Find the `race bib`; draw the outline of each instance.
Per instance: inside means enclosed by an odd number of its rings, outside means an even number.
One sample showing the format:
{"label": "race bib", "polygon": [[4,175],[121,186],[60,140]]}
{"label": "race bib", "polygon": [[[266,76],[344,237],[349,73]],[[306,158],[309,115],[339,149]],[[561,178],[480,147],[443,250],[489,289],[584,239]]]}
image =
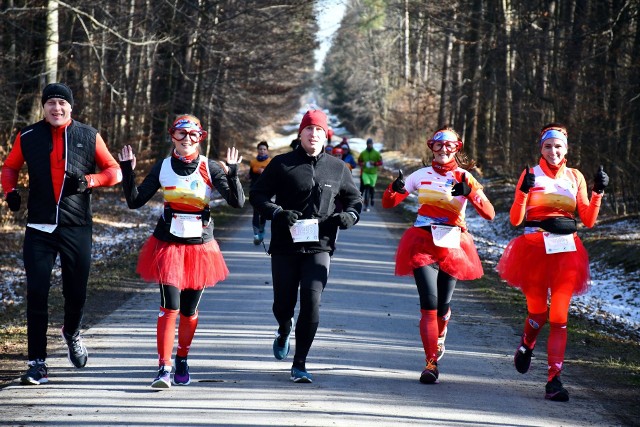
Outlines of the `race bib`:
{"label": "race bib", "polygon": [[170,233],[175,236],[183,238],[201,237],[203,228],[201,216],[192,214],[173,214],[170,229]]}
{"label": "race bib", "polygon": [[556,234],[544,231],[543,234],[543,238],[545,246],[546,253],[550,254],[566,252],[571,252],[576,251],[576,247],[574,238],[573,234]]}
{"label": "race bib", "polygon": [[294,243],[305,242],[319,242],[319,234],[318,219],[302,219],[304,220],[299,220],[290,228],[290,232]]}
{"label": "race bib", "polygon": [[433,241],[436,246],[448,248],[460,248],[461,230],[458,226],[435,225],[431,225],[431,230]]}
{"label": "race bib", "polygon": [[28,227],[41,231],[48,233],[52,233],[56,228],[58,224],[39,224],[27,223],[27,227]]}

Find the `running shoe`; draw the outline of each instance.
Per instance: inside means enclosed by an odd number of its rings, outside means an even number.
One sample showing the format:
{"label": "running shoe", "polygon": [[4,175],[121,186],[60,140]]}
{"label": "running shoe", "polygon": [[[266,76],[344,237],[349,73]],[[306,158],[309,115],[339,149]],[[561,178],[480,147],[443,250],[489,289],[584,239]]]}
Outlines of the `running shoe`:
{"label": "running shoe", "polygon": [[291,371],[291,375],[290,379],[295,383],[312,383],[313,381],[313,375],[304,370],[301,370],[295,367],[292,367]]}
{"label": "running shoe", "polygon": [[260,234],[255,234],[253,240],[254,245],[259,245],[262,241],[262,240],[259,235]]}
{"label": "running shoe", "polygon": [[446,326],[441,337],[440,335],[437,341],[437,361],[438,361],[442,358],[445,353],[445,341],[447,333],[447,328]]}
{"label": "running shoe", "polygon": [[553,401],[565,402],[569,400],[569,394],[567,390],[563,386],[557,375],[550,381],[546,383],[545,390],[545,399]]}
{"label": "running shoe", "polygon": [[279,360],[284,360],[288,355],[290,351],[290,334],[285,337],[281,336],[277,331],[276,336],[273,343],[273,353],[275,358]]}
{"label": "running shoe", "polygon": [[520,345],[514,355],[514,364],[517,371],[522,374],[528,372],[531,363],[531,359],[533,355],[533,349],[530,349],[525,345],[522,339]]}
{"label": "running shoe", "polygon": [[156,377],[153,381],[151,385],[152,388],[167,389],[171,387],[171,382],[170,378],[171,366],[163,366],[165,365],[159,367],[158,373]]}
{"label": "running shoe", "polygon": [[48,382],[48,369],[46,364],[44,360],[40,359],[36,359],[36,360],[28,362],[28,368],[25,374],[21,376],[20,381],[22,385],[36,385],[43,384]]}
{"label": "running shoe", "polygon": [[61,331],[62,338],[63,338],[68,348],[68,359],[73,366],[77,368],[82,368],[86,365],[88,357],[88,352],[82,341],[79,331],[71,336],[67,335],[64,331],[64,326]]}
{"label": "running shoe", "polygon": [[173,384],[178,385],[185,385],[185,386],[190,384],[190,379],[189,368],[186,357],[181,357],[176,355],[175,362],[175,373],[173,377]]}
{"label": "running shoe", "polygon": [[422,372],[420,378],[420,382],[424,384],[437,384],[438,382],[439,372],[437,366],[437,361],[429,360],[425,368]]}

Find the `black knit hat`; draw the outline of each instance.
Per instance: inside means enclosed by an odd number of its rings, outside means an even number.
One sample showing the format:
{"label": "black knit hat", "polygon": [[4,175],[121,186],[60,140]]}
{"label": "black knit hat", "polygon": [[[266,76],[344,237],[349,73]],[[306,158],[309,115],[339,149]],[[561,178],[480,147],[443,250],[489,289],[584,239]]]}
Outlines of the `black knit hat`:
{"label": "black knit hat", "polygon": [[66,100],[73,108],[73,95],[71,89],[66,85],[62,83],[49,83],[44,89],[42,95],[42,105],[44,106],[48,99],[54,98],[58,98]]}

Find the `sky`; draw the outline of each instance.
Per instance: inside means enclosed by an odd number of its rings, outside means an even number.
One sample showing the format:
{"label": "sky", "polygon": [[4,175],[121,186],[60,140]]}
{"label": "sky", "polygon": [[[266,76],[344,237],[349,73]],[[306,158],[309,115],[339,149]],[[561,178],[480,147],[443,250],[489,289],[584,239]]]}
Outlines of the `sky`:
{"label": "sky", "polygon": [[320,71],[327,53],[331,45],[333,35],[338,29],[346,8],[346,2],[349,0],[319,0],[316,7],[319,26],[319,31],[316,37],[320,43],[320,48],[315,51],[315,67],[316,71]]}

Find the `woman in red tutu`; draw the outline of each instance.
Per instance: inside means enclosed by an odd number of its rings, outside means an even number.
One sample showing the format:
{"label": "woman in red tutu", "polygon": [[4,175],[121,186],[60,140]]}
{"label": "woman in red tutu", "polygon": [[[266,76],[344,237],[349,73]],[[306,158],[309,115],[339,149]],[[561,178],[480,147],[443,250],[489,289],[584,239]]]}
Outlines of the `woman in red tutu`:
{"label": "woman in red tutu", "polygon": [[401,170],[397,179],[383,193],[382,206],[387,209],[396,206],[412,192],[416,192],[420,206],[415,224],[405,232],[400,241],[396,255],[396,275],[414,275],[420,299],[421,317],[419,328],[426,359],[426,367],[419,378],[422,383],[438,383],[438,362],[444,353],[444,343],[447,331],[447,324],[451,315],[450,304],[457,280],[472,280],[483,276],[483,270],[472,237],[467,231],[465,219],[466,204],[468,200],[483,218],[491,220],[495,217],[494,208],[483,192],[482,187],[468,171],[476,165],[462,153],[463,143],[458,134],[449,126],[437,131],[426,143],[433,156],[431,166],[422,168],[409,175],[405,181]]}
{"label": "woman in red tutu", "polygon": [[214,187],[231,207],[240,208],[244,205],[245,197],[237,173],[237,166],[242,160],[235,148],[228,149],[226,164],[215,162],[199,154],[199,143],[208,136],[196,116],[183,115],[176,118],[169,131],[173,146],[171,155],[153,167],[140,186],[136,187],[134,170],[136,165],[136,159],[131,146],[126,145],[118,155],[123,174],[123,188],[129,209],[135,209],[145,205],[161,188],[164,199],[164,210],[158,221],[152,236],[144,243],[139,256],[137,271],[144,280],[159,284],[161,301],[157,324],[157,344],[159,359],[159,371],[151,386],[155,388],[169,388],[176,321],[179,313],[178,343],[173,383],[177,385],[189,385],[190,379],[187,357],[198,322],[198,305],[205,287],[213,286],[227,277],[228,270],[218,245],[213,236],[213,222],[210,217],[209,204]]}
{"label": "woman in red tutu", "polygon": [[[577,233],[575,215],[576,209],[583,224],[590,228],[595,224],[604,190],[610,180],[601,167],[595,175],[592,196],[589,202],[584,176],[576,169],[566,167],[566,156],[568,148],[567,131],[563,124],[551,123],[542,128],[539,139],[541,155],[538,165],[533,168],[526,167],[519,178],[513,204],[510,211],[510,221],[515,227],[524,222],[524,235],[516,238],[509,243],[497,266],[498,273],[511,286],[520,288],[526,297],[528,313],[520,343],[514,357],[514,363],[517,371],[524,374],[528,371],[537,337],[548,316],[550,328],[547,347],[548,359],[548,377],[545,398],[555,401],[567,401],[569,396],[559,379],[563,364],[567,338],[567,323],[570,300],[573,295],[586,292],[590,279],[588,255]],[[549,308],[547,303],[550,294]]]}

